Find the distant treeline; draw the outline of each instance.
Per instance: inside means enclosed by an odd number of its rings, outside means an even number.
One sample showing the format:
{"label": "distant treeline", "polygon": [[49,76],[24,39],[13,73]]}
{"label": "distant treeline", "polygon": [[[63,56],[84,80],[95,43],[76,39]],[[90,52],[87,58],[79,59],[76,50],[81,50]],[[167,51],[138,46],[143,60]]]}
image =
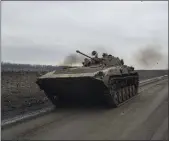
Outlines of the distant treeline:
{"label": "distant treeline", "polygon": [[[61,69],[65,67],[71,67],[69,66],[60,66],[44,65],[39,65],[23,64],[17,64],[11,63],[1,62],[1,69],[2,73],[4,70],[5,72],[8,71],[18,72],[19,71],[24,71],[39,72],[45,72],[50,71],[57,70]],[[168,71],[168,68],[167,70],[165,69],[163,70]]]}
{"label": "distant treeline", "polygon": [[41,71],[39,72],[43,71],[41,72],[52,71],[58,69],[60,69],[66,66],[60,66],[44,65],[39,65],[23,64],[17,64],[2,62],[1,65],[1,71],[15,71],[13,72],[18,71],[34,71],[32,72],[37,71]]}

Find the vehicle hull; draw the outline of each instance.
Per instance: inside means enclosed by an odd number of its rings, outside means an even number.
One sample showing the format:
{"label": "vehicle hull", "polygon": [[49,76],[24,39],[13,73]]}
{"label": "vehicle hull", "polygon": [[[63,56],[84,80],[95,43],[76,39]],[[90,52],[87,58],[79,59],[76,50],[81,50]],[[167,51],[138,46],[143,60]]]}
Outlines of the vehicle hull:
{"label": "vehicle hull", "polygon": [[90,100],[93,96],[93,99],[97,97],[100,98],[104,96],[102,95],[106,92],[104,91],[108,91],[108,87],[104,84],[104,82],[98,79],[96,79],[92,77],[77,77],[75,78],[71,77],[73,78],[54,78],[38,79],[37,82],[41,90],[42,90],[49,95],[53,95],[57,96],[61,99],[68,100],[81,100],[90,98]]}

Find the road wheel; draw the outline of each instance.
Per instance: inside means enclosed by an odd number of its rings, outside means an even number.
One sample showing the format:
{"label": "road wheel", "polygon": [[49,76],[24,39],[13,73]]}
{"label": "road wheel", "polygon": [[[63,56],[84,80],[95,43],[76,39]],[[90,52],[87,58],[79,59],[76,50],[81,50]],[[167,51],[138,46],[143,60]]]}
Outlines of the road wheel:
{"label": "road wheel", "polygon": [[119,105],[118,96],[118,91],[117,91],[113,89],[115,87],[112,88],[111,86],[109,89],[109,92],[106,96],[106,102],[109,108],[114,108],[118,106]]}
{"label": "road wheel", "polygon": [[128,90],[130,98],[133,96],[131,88],[131,86],[128,86]]}
{"label": "road wheel", "polygon": [[133,90],[133,94],[136,95],[137,95],[137,92],[135,86],[133,84],[132,88]]}
{"label": "road wheel", "polygon": [[118,91],[114,92],[113,92],[112,96],[113,102],[114,107],[117,107],[119,105],[118,96]]}
{"label": "road wheel", "polygon": [[129,86],[129,89],[130,97],[133,97],[132,88],[132,86]]}
{"label": "road wheel", "polygon": [[121,88],[118,92],[118,97],[119,103],[122,103],[123,101],[122,96],[122,92]]}
{"label": "road wheel", "polygon": [[129,99],[130,97],[129,93],[130,95],[128,87],[125,88],[126,95],[126,99]]}
{"label": "road wheel", "polygon": [[134,89],[133,88],[133,84],[131,87],[132,95],[135,96]]}
{"label": "road wheel", "polygon": [[122,93],[123,101],[126,101],[126,93],[125,88],[122,88]]}

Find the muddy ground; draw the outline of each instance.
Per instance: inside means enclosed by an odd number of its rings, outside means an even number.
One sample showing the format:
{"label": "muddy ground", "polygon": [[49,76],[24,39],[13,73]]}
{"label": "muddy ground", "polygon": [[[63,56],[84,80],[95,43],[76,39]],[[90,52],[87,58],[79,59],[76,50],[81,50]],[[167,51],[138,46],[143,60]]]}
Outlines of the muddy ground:
{"label": "muddy ground", "polygon": [[[36,110],[38,110],[48,106],[52,105],[43,92],[44,91],[40,91],[38,87],[35,83],[36,79],[38,75],[38,72],[2,72],[1,75],[1,110],[2,120],[5,119],[9,118],[29,112]],[[139,70],[140,78],[140,80],[146,79],[163,75],[168,74],[168,70]]]}

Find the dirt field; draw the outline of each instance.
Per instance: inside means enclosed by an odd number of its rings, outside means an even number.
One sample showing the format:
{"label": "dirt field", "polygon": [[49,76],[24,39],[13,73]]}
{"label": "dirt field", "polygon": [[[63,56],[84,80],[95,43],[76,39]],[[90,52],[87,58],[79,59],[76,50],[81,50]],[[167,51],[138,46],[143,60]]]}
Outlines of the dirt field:
{"label": "dirt field", "polygon": [[[41,92],[35,82],[38,75],[38,72],[2,72],[1,75],[1,94],[1,105],[2,120],[8,118],[12,117],[32,111],[36,110],[41,109],[50,105],[51,105],[50,101],[48,101],[48,100],[42,90]],[[154,77],[163,75],[168,74],[168,70],[156,70],[152,71],[143,70],[139,70],[140,77],[140,81],[141,80]]]}

